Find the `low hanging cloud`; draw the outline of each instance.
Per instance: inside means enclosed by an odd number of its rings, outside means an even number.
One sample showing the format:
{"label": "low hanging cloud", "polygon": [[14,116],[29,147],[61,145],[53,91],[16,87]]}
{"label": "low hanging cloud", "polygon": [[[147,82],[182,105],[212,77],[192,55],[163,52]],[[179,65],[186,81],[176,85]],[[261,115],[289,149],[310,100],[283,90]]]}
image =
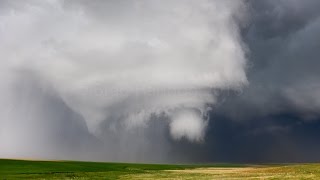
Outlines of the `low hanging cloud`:
{"label": "low hanging cloud", "polygon": [[[239,33],[239,26],[245,19],[245,4],[241,1],[177,1],[67,1],[53,0],[35,1],[0,1],[1,10],[0,17],[1,98],[0,139],[1,152],[8,152],[13,148],[19,147],[22,151],[34,143],[24,144],[19,131],[28,133],[38,129],[40,123],[58,113],[74,114],[72,122],[79,120],[82,128],[111,146],[114,141],[103,140],[107,133],[121,131],[132,132],[148,126],[152,119],[164,121],[168,124],[169,132],[174,140],[186,139],[192,142],[203,142],[209,118],[208,113],[216,102],[220,92],[226,90],[239,90],[248,83],[246,76],[246,52]],[[61,115],[58,122],[62,124],[65,118],[71,119],[68,115]],[[58,99],[60,103],[53,103],[54,99]],[[26,91],[30,91],[31,95],[25,95]],[[22,93],[24,98],[18,99]],[[47,126],[44,131],[51,129]]]}

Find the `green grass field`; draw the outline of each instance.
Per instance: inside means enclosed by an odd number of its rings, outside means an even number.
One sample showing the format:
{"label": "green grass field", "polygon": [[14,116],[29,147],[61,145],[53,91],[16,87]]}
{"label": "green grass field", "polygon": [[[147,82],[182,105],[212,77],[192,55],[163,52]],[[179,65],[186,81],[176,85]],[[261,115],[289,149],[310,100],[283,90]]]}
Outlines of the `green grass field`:
{"label": "green grass field", "polygon": [[36,161],[0,159],[0,179],[242,179],[246,178],[255,179],[320,179],[320,164],[297,164],[275,165],[247,165],[225,164],[195,165],[177,165],[143,164],[109,163],[88,162],[66,161]]}

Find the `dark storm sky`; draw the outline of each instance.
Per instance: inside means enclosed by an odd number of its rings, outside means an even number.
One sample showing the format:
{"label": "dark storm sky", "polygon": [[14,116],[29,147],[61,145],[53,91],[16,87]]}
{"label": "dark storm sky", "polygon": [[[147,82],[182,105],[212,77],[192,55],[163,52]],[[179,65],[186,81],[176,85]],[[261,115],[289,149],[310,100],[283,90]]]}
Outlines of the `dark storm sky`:
{"label": "dark storm sky", "polygon": [[[239,93],[225,93],[222,98],[222,103],[218,104],[212,115],[205,144],[201,148],[197,147],[193,150],[187,151],[188,156],[192,158],[192,154],[199,154],[199,161],[273,162],[318,162],[320,158],[320,90],[320,10],[320,2],[316,0],[296,1],[283,0],[255,1],[248,1],[251,17],[246,27],[242,28],[242,37],[249,50],[249,62],[248,77],[250,85]],[[184,144],[182,148],[190,149]]]}

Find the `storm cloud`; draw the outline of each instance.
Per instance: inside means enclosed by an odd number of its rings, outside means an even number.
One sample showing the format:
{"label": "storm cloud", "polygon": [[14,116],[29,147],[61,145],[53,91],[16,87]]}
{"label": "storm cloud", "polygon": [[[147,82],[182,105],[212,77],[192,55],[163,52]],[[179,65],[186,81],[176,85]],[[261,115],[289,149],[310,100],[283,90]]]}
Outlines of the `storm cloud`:
{"label": "storm cloud", "polygon": [[0,0],[0,56],[1,60],[0,95],[0,156],[36,158],[144,162],[306,162],[320,161],[320,148],[317,144],[320,136],[320,88],[319,84],[320,30],[320,2],[316,0],[225,1],[221,0],[203,1],[101,1],[59,1],[12,1]]}
{"label": "storm cloud", "polygon": [[[84,140],[84,145],[91,144],[91,140],[83,139],[82,135],[95,138],[103,145],[97,148],[106,160],[125,160],[129,161],[154,159],[152,153],[156,154],[155,159],[167,159],[160,155],[167,151],[168,138],[177,141],[184,139],[194,143],[203,142],[206,131],[212,104],[216,103],[218,92],[226,90],[238,90],[247,84],[245,48],[240,37],[239,23],[245,16],[245,4],[241,1],[203,1],[199,2],[189,1],[182,3],[178,1],[164,1],[160,2],[150,1],[71,1],[34,1],[26,2],[2,1],[1,32],[2,95],[5,100],[1,107],[1,133],[1,152],[19,156],[27,155],[24,147],[33,150],[32,156],[40,152],[51,156],[51,142],[57,140],[58,150],[60,140],[46,131],[60,131],[51,129],[51,123],[76,123],[74,127],[81,131],[77,140]],[[160,121],[166,125],[159,125],[150,129],[152,121]],[[163,131],[150,136],[150,132],[158,130]],[[37,150],[39,146],[46,149]],[[144,157],[138,157],[140,152]],[[21,122],[24,127],[19,128]],[[16,153],[13,149],[20,149]]]}

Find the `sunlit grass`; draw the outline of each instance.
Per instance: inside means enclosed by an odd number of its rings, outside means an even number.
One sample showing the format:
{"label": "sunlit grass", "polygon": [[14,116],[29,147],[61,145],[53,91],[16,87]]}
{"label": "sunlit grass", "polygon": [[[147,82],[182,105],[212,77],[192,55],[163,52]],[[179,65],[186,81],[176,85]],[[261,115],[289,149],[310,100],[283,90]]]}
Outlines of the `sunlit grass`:
{"label": "sunlit grass", "polygon": [[248,165],[226,164],[196,165],[179,165],[139,164],[117,163],[80,162],[72,161],[37,161],[9,160],[4,159],[0,161],[0,179],[247,179],[320,179],[320,164],[307,164],[263,165]]}

